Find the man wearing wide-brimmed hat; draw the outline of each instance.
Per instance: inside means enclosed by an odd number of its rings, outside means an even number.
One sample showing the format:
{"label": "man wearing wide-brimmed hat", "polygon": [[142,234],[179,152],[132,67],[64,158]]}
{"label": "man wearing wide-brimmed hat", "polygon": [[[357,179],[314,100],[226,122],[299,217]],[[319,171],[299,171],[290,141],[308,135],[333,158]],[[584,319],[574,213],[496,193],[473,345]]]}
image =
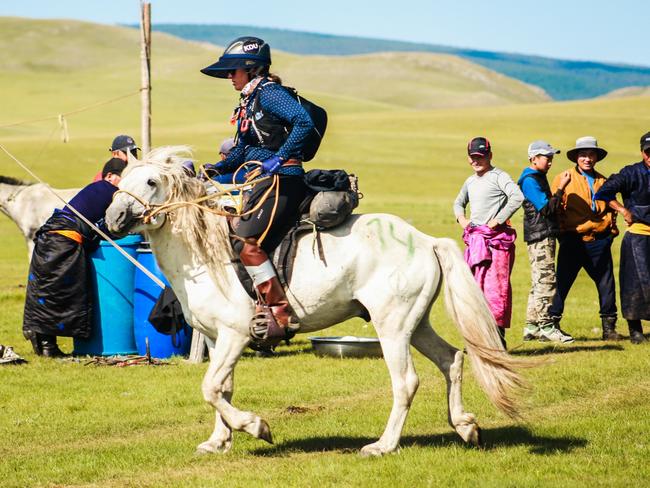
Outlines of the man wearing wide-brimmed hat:
{"label": "man wearing wide-brimmed hat", "polygon": [[[564,311],[565,300],[580,270],[584,268],[596,285],[598,291],[603,340],[618,340],[622,338],[616,331],[617,312],[611,248],[613,239],[618,233],[613,210],[603,201],[596,200],[594,196],[606,181],[605,177],[594,169],[596,164],[607,156],[607,151],[599,146],[596,139],[590,135],[577,139],[576,146],[567,152],[567,158],[577,164],[570,171],[570,181],[565,189],[558,215],[560,230],[557,269],[557,288],[549,312],[558,326]],[[557,175],[552,184],[552,191],[556,192],[560,185],[561,175]]]}
{"label": "man wearing wide-brimmed hat", "polygon": [[[621,245],[620,268],[619,280],[622,315],[628,322],[631,342],[637,344],[648,341],[643,334],[641,320],[650,320],[650,132],[646,132],[640,139],[641,161],[624,167],[620,172],[611,176],[595,196],[596,199],[608,202],[609,206],[622,215],[628,227]],[[622,195],[623,205],[615,199],[618,192]]]}

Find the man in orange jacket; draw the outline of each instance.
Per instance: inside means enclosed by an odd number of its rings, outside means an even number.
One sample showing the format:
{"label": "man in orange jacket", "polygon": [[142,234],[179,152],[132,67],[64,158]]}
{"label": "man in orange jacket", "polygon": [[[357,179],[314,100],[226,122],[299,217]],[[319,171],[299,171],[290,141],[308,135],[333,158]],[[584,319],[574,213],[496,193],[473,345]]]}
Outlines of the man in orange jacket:
{"label": "man in orange jacket", "polygon": [[[597,287],[602,325],[602,340],[618,340],[622,338],[616,331],[617,312],[611,246],[614,238],[618,233],[615,220],[615,214],[605,202],[593,199],[596,193],[607,179],[594,169],[596,164],[607,156],[607,151],[599,146],[595,137],[587,136],[578,139],[575,147],[567,152],[567,158],[577,164],[570,171],[570,181],[564,190],[562,201],[558,214],[560,229],[557,271],[557,288],[549,312],[558,326],[563,314],[565,300],[580,270],[584,268]],[[553,179],[552,188],[554,194],[559,188],[561,174]]]}

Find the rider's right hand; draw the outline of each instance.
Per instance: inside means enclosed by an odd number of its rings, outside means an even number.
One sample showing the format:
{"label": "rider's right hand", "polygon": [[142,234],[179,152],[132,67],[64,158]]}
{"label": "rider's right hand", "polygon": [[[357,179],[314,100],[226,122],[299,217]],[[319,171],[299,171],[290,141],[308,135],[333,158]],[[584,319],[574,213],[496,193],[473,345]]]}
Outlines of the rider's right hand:
{"label": "rider's right hand", "polygon": [[223,166],[224,166],[222,162],[212,164],[208,163],[207,162],[204,166],[205,173],[210,177],[218,176],[218,175],[222,174]]}

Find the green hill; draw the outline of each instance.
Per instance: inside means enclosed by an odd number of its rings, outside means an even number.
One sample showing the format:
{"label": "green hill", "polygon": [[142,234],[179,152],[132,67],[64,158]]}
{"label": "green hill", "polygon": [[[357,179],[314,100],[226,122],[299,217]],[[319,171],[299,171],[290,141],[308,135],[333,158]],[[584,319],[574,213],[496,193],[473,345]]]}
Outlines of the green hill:
{"label": "green hill", "polygon": [[603,95],[603,98],[610,98],[633,97],[650,97],[650,86],[632,86],[624,88],[618,89]]}
{"label": "green hill", "polygon": [[[393,53],[349,57],[299,56],[275,51],[273,68],[286,82],[326,105],[342,105],[358,111],[404,108],[423,109],[442,107],[488,105],[543,101],[549,99],[542,91],[453,56],[430,54],[410,54],[398,56]],[[72,21],[55,21],[0,18],[0,49],[14,55],[0,59],[0,80],[6,80],[6,90],[12,100],[19,100],[21,92],[32,89],[32,96],[45,95],[42,105],[34,104],[40,111],[60,101],[49,96],[53,88],[49,82],[45,87],[39,78],[45,73],[61,76],[61,82],[74,71],[78,105],[97,98],[101,88],[112,94],[137,89],[139,82],[139,33],[133,29]],[[205,77],[198,72],[200,68],[214,61],[219,56],[219,49],[211,45],[185,41],[165,34],[155,33],[152,50],[153,54],[154,104],[163,96],[170,96],[175,100],[183,99],[186,104],[199,105],[207,101],[206,96],[217,96],[227,113],[235,100],[230,84]],[[394,70],[383,69],[389,63]],[[16,86],[16,77],[24,82]],[[176,90],[173,96],[168,90]],[[12,109],[8,114],[16,115]]]}
{"label": "green hill", "polygon": [[631,86],[650,85],[650,67],[583,61],[572,61],[516,54],[457,48],[446,46],[379,39],[331,35],[251,26],[233,25],[159,24],[154,24],[154,29],[188,39],[208,42],[218,45],[225,45],[234,38],[244,35],[255,35],[263,38],[273,46],[284,51],[301,54],[338,55],[354,55],[381,52],[395,52],[414,51],[452,54],[528,84],[539,86],[554,99],[565,100],[590,98],[605,94],[615,89]]}

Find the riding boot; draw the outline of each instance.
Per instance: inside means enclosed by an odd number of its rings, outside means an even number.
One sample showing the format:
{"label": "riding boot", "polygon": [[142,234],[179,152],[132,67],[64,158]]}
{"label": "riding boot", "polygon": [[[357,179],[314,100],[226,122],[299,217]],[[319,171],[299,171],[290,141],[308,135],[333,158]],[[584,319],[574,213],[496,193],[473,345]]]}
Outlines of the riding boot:
{"label": "riding boot", "polygon": [[39,334],[42,348],[42,356],[52,358],[62,357],[67,356],[58,348],[56,336],[50,335]]}
{"label": "riding boot", "polygon": [[41,340],[41,336],[33,330],[29,329],[23,329],[23,334],[26,340],[30,341],[33,348],[35,354],[39,356],[43,354]]}
{"label": "riding boot", "polygon": [[643,334],[642,324],[640,320],[633,320],[627,319],[630,336],[630,342],[633,344],[640,344],[648,341]]}
{"label": "riding boot", "polygon": [[617,333],[615,329],[617,320],[616,316],[612,317],[602,317],[602,339],[610,341],[618,341],[623,339],[623,336]]}
{"label": "riding boot", "polygon": [[282,340],[292,337],[299,328],[298,322],[288,302],[287,298],[266,252],[259,247],[254,239],[247,239],[239,255],[242,263],[251,277],[258,293],[259,301],[256,308],[256,314],[251,324],[250,331],[251,335],[256,341],[276,345]]}

